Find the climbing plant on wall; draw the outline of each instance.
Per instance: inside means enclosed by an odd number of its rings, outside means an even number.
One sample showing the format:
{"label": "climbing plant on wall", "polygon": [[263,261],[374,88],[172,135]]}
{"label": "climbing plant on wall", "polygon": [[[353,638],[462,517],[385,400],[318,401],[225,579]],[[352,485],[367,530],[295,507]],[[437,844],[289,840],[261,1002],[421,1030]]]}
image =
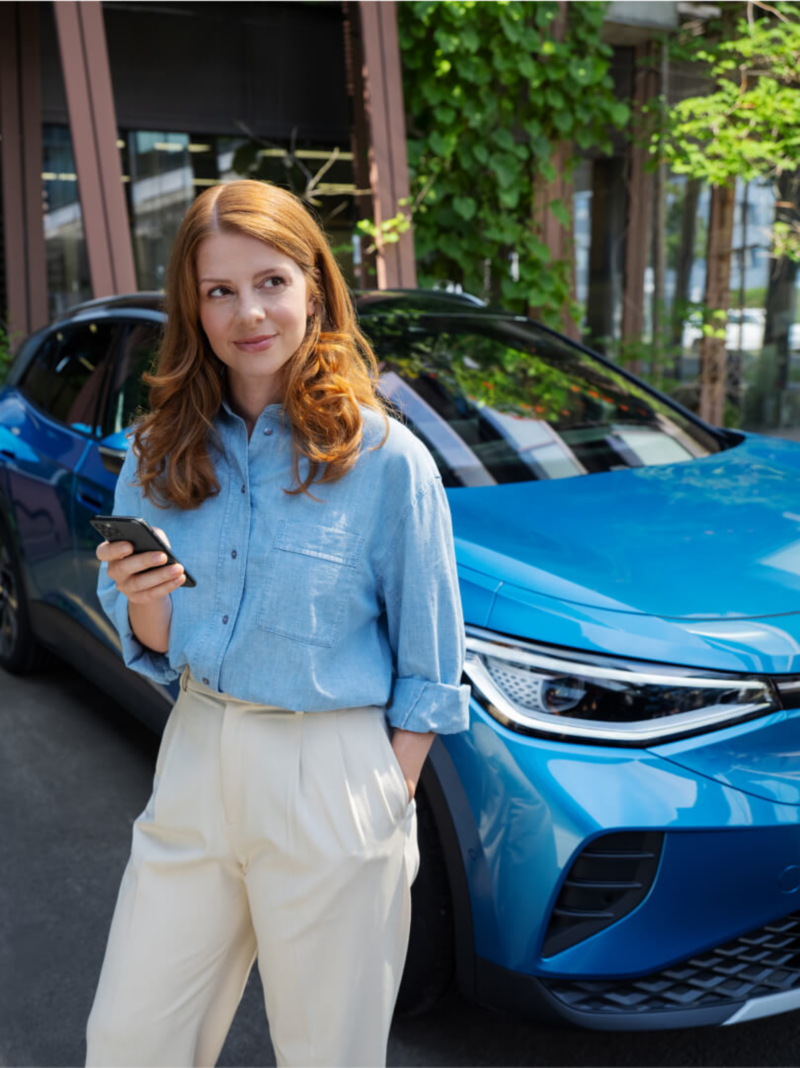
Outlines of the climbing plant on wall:
{"label": "climbing plant on wall", "polygon": [[[536,307],[544,321],[558,326],[563,308],[576,317],[578,309],[571,300],[572,262],[554,260],[537,227],[547,188],[558,176],[554,159],[557,144],[567,142],[574,148],[559,163],[570,175],[578,150],[594,147],[611,152],[610,129],[623,127],[629,119],[629,106],[615,97],[609,69],[612,49],[600,40],[605,2],[568,3],[566,23],[560,23],[558,2],[448,0],[407,2],[397,5],[403,70],[412,210],[420,286],[449,281],[521,313]],[[556,198],[548,206],[561,225],[571,229],[568,207]]]}

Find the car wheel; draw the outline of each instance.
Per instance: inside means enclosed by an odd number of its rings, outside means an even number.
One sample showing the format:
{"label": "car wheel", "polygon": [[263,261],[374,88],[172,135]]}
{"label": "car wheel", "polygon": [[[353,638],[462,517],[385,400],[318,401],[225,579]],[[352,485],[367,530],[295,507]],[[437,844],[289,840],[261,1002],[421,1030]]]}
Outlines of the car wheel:
{"label": "car wheel", "polygon": [[412,886],[411,930],[407,958],[395,1008],[396,1016],[414,1016],[429,1011],[444,997],[454,983],[454,930],[452,902],[444,859],[431,808],[423,789],[417,789],[417,819],[420,868]]}
{"label": "car wheel", "polygon": [[53,660],[53,655],[36,640],[31,630],[27,604],[21,572],[10,533],[4,522],[0,521],[0,667],[12,674],[22,675],[45,669]]}

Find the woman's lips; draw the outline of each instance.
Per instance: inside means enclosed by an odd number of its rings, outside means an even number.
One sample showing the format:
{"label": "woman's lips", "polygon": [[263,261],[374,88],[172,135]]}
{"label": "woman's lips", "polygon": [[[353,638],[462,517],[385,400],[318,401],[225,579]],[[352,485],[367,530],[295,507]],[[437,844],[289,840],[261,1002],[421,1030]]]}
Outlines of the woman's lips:
{"label": "woman's lips", "polygon": [[234,342],[237,348],[243,351],[250,352],[258,352],[269,348],[276,339],[278,335],[265,335],[249,339]]}

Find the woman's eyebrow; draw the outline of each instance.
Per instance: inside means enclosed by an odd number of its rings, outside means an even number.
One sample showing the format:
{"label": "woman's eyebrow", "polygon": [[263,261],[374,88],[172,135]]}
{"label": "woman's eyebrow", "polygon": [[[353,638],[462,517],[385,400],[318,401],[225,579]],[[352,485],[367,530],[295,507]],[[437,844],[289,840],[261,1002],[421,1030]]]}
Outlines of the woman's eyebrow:
{"label": "woman's eyebrow", "polygon": [[[284,269],[280,267],[271,267],[260,270],[252,276],[254,279],[273,272],[284,271]],[[226,283],[231,280],[224,278],[202,278],[199,280],[200,284],[209,282],[222,283]]]}

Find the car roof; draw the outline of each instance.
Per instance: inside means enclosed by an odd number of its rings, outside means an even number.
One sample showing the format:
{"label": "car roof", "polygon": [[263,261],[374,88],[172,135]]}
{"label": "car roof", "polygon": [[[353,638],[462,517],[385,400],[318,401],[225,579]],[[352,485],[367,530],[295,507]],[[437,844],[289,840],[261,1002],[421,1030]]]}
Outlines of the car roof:
{"label": "car roof", "polygon": [[[476,296],[461,292],[452,292],[442,289],[411,289],[398,288],[386,290],[355,290],[353,296],[359,313],[378,314],[384,311],[403,311],[434,314],[455,314],[488,310],[486,303]],[[58,317],[58,323],[64,323],[76,318],[83,318],[87,312],[110,312],[122,310],[136,310],[164,313],[164,297],[163,291],[144,291],[99,298],[83,302],[70,308]],[[492,314],[497,314],[498,309],[492,309]]]}

